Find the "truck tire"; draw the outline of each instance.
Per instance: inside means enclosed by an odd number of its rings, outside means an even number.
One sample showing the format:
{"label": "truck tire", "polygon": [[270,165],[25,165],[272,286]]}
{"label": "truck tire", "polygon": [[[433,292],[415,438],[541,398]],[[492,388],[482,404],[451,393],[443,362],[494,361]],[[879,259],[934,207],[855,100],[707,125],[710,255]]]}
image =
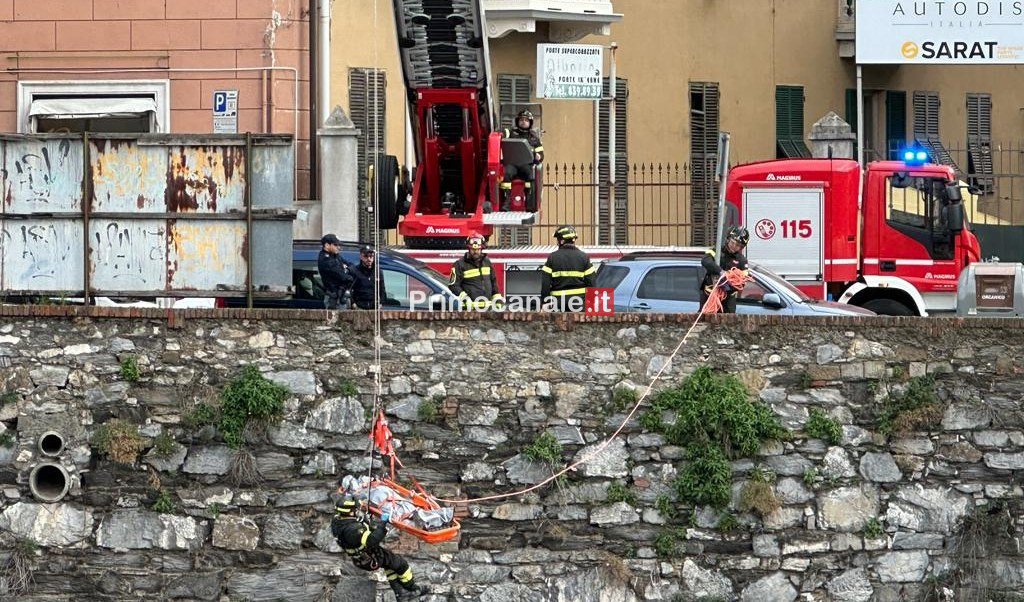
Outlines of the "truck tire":
{"label": "truck tire", "polygon": [[864,308],[872,311],[879,315],[900,316],[911,316],[918,315],[901,302],[890,299],[881,298],[883,299],[875,299],[868,301],[863,304]]}
{"label": "truck tire", "polygon": [[397,228],[399,213],[399,203],[402,196],[401,192],[402,186],[399,178],[400,174],[397,157],[389,155],[378,155],[375,174],[375,189],[373,193],[378,194],[377,207],[377,217],[378,227],[385,230]]}
{"label": "truck tire", "polygon": [[403,238],[405,246],[410,249],[423,250],[460,250],[465,248],[466,242],[466,237],[423,237],[407,236]]}

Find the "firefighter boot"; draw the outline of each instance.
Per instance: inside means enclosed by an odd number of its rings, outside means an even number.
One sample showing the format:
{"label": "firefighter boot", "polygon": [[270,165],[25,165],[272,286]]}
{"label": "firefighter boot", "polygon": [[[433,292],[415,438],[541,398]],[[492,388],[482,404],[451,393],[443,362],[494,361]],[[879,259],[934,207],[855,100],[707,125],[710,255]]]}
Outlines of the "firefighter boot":
{"label": "firefighter boot", "polygon": [[499,207],[500,211],[508,211],[509,207],[511,192],[511,183],[502,183],[500,191],[500,203]]}
{"label": "firefighter boot", "polygon": [[428,594],[430,590],[425,586],[416,584],[415,581],[410,581],[401,585],[405,590],[399,594],[396,590],[396,597],[398,601],[413,600],[417,599]]}

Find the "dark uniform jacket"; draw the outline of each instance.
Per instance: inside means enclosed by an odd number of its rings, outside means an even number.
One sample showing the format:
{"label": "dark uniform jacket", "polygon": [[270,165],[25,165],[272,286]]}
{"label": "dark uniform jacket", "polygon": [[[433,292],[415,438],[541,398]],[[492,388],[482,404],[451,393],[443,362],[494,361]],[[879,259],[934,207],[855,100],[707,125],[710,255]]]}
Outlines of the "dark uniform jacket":
{"label": "dark uniform jacket", "polygon": [[[709,249],[702,259],[701,265],[706,271],[704,279],[701,286],[705,292],[710,293],[715,284],[717,283],[723,272],[736,268],[744,271],[748,269],[747,260],[742,252],[732,253],[724,246],[721,251],[721,258],[717,263],[715,260],[715,254],[713,250]],[[731,294],[735,294],[735,291],[730,291],[728,286],[722,286]]]}
{"label": "dark uniform jacket", "polygon": [[325,291],[329,294],[336,296],[351,287],[353,282],[353,277],[349,270],[348,264],[342,259],[340,255],[333,255],[321,249],[318,258],[318,268]]}
{"label": "dark uniform jacket", "polygon": [[527,140],[534,153],[541,155],[539,160],[535,159],[534,163],[538,163],[543,162],[544,155],[544,151],[539,134],[535,129],[523,130],[516,127],[511,129],[504,129],[505,138],[522,138]]}
{"label": "dark uniform jacket", "polygon": [[500,296],[497,283],[496,273],[490,260],[484,253],[475,261],[468,253],[453,264],[449,287],[453,294],[457,295],[463,303],[485,306],[496,298]]}
{"label": "dark uniform jacket", "polygon": [[356,566],[365,570],[375,570],[382,567],[383,562],[381,545],[386,535],[386,523],[380,522],[372,530],[365,522],[352,518],[335,518],[331,521],[331,530],[339,545],[350,557]]}
{"label": "dark uniform jacket", "polygon": [[581,295],[585,295],[585,288],[594,286],[596,269],[593,265],[588,255],[572,244],[566,244],[549,255],[545,264],[541,269],[543,273],[542,286],[542,300],[552,296],[559,297]]}
{"label": "dark uniform jacket", "polygon": [[368,268],[361,263],[351,268],[351,273],[354,278],[352,289],[352,302],[361,309],[371,309],[388,299],[382,274],[377,284],[377,294],[375,299],[373,282],[375,278],[375,268],[374,264]]}

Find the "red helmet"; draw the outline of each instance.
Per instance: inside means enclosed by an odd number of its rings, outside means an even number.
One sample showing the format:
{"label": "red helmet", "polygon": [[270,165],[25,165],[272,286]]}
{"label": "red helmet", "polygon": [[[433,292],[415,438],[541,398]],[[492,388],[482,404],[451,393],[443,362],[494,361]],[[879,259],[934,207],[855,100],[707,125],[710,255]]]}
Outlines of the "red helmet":
{"label": "red helmet", "polygon": [[485,239],[482,235],[478,234],[471,234],[467,239],[466,245],[468,249],[478,249],[483,250],[485,243]]}

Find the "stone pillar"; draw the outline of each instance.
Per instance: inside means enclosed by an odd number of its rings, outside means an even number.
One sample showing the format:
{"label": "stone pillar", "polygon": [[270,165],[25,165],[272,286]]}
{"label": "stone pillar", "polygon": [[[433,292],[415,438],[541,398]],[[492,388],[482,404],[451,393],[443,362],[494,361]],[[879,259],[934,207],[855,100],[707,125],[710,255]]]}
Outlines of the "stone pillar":
{"label": "stone pillar", "polygon": [[852,131],[852,127],[834,112],[830,112],[811,126],[811,133],[808,138],[812,155],[816,158],[839,158],[856,159],[855,151],[857,136]]}
{"label": "stone pillar", "polygon": [[[335,233],[342,241],[359,241],[358,156],[357,137],[360,132],[340,107],[336,105],[319,133],[320,155],[320,175],[322,189],[320,229],[315,239],[326,233]],[[317,220],[311,219],[311,224],[316,224]]]}

